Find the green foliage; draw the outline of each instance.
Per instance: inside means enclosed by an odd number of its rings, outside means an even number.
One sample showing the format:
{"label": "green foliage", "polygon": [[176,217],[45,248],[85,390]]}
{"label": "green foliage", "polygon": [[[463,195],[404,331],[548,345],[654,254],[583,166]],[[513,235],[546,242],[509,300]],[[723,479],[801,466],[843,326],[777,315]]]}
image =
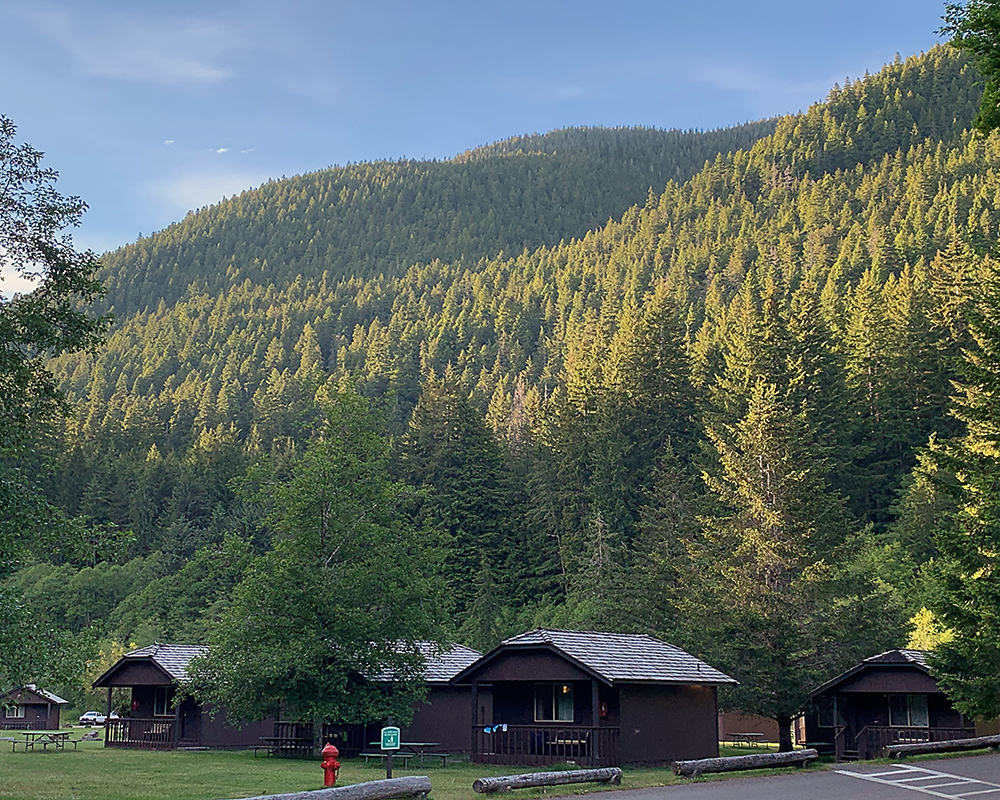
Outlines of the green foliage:
{"label": "green foliage", "polygon": [[[237,719],[259,719],[281,708],[293,718],[325,717],[344,722],[366,722],[392,714],[405,722],[422,687],[422,658],[415,643],[420,640],[443,641],[444,595],[438,573],[438,553],[428,532],[415,530],[397,511],[405,487],[388,479],[388,449],[373,409],[348,386],[330,393],[322,429],[301,455],[291,458],[285,471],[257,492],[255,499],[266,507],[265,521],[274,532],[274,548],[249,564],[209,637],[213,650],[194,669],[194,682],[203,698],[224,704]],[[391,675],[391,684],[376,680]]]}
{"label": "green foliage", "polygon": [[963,3],[947,3],[941,32],[952,35],[951,43],[970,54],[984,81],[983,96],[980,108],[975,120],[975,127],[985,135],[1000,126],[1000,4],[995,0],[968,0]]}

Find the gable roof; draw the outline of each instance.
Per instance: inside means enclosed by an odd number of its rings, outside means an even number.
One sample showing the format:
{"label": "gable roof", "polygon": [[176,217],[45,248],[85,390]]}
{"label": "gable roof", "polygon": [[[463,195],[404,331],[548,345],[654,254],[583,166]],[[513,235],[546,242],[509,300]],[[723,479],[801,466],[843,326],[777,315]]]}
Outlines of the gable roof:
{"label": "gable roof", "polygon": [[697,684],[737,684],[734,679],[673,645],[645,634],[623,634],[600,632],[536,629],[507,639],[487,655],[455,676],[454,683],[463,680],[500,655],[523,651],[544,649],[556,653],[608,685],[616,683]]}
{"label": "gable roof", "polygon": [[18,692],[21,691],[21,696],[17,703],[28,703],[31,701],[24,697],[24,692],[30,692],[46,702],[59,705],[68,704],[68,701],[52,693],[38,687],[34,683],[26,685],[20,689],[16,688],[4,693],[0,697],[11,697]]}
{"label": "gable roof", "polygon": [[138,662],[143,661],[150,662],[156,666],[169,678],[178,682],[184,682],[188,679],[187,668],[191,660],[206,653],[209,648],[199,645],[181,645],[154,643],[154,644],[125,654],[120,660],[97,679],[94,683],[95,687],[102,685],[106,678],[129,662]]}
{"label": "gable roof", "polygon": [[929,674],[929,668],[927,664],[927,652],[913,649],[893,649],[864,659],[858,664],[841,674],[827,681],[809,693],[809,698],[811,699],[848,680],[862,671],[871,667],[912,668]]}

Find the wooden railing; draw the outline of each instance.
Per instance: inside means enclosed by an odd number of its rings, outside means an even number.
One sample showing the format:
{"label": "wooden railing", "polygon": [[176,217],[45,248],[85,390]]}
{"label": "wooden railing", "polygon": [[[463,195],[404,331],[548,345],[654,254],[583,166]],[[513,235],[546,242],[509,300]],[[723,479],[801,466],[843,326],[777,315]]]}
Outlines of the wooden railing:
{"label": "wooden railing", "polygon": [[169,749],[174,747],[174,719],[164,719],[121,718],[123,719],[109,719],[106,724],[105,746],[145,749]]}
{"label": "wooden railing", "polygon": [[619,727],[591,727],[548,725],[478,725],[472,729],[473,760],[483,763],[540,765],[571,761],[581,765],[596,766],[611,766],[619,764]]}
{"label": "wooden railing", "polygon": [[868,726],[860,731],[856,739],[857,743],[858,757],[863,760],[874,758],[884,755],[884,748],[889,745],[941,741],[955,739],[969,738],[975,735],[974,727],[958,728],[939,728]]}

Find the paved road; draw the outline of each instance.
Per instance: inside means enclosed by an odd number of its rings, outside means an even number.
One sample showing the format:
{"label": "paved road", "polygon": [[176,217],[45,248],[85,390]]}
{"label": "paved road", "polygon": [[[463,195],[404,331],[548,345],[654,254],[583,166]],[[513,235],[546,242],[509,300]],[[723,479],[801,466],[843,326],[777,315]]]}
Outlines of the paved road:
{"label": "paved road", "polygon": [[1000,800],[1000,753],[980,756],[891,765],[845,764],[829,770],[799,770],[785,775],[693,783],[688,785],[632,790],[616,794],[616,800],[739,800],[924,800],[929,797],[952,798],[959,800]]}

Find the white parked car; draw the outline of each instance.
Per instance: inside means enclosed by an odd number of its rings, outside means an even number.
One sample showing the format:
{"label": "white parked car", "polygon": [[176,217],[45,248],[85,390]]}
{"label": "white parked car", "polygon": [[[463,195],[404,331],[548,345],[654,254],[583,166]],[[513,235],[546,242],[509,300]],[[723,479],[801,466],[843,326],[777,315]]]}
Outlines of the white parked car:
{"label": "white parked car", "polygon": [[119,719],[119,715],[115,712],[111,713],[110,717],[108,717],[102,713],[94,711],[88,711],[81,715],[79,719],[79,724],[84,725],[104,725],[107,719]]}

